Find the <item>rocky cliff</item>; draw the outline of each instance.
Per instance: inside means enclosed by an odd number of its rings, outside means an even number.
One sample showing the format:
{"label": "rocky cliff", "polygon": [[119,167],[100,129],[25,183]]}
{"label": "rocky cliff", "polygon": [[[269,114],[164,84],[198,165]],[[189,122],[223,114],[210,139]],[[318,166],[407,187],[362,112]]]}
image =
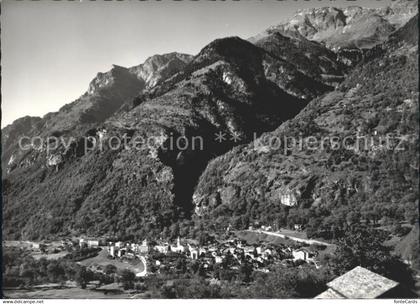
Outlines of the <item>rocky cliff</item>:
{"label": "rocky cliff", "polygon": [[309,9],[299,11],[287,21],[275,26],[271,27],[264,32],[250,39],[250,41],[255,42],[266,36],[277,32],[287,36],[294,37],[302,36],[310,40],[316,41],[324,44],[329,48],[335,50],[346,48],[354,49],[355,48],[361,49],[370,48],[385,41],[392,32],[402,26],[411,18],[417,14],[418,8],[418,1],[408,0],[400,0],[392,3],[389,7],[377,9],[370,9],[357,6],[353,6],[345,8],[328,7]]}

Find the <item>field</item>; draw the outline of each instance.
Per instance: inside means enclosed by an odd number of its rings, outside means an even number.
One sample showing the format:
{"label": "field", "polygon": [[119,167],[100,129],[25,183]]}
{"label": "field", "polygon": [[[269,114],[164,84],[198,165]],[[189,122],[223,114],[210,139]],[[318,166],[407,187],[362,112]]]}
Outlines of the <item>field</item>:
{"label": "field", "polygon": [[114,265],[118,270],[129,269],[135,273],[139,273],[145,270],[145,266],[142,261],[137,259],[129,262],[125,260],[113,259],[108,258],[108,252],[104,247],[97,256],[80,261],[79,264],[87,267],[94,266],[105,266],[109,264]]}
{"label": "field", "polygon": [[101,291],[96,291],[91,289],[71,288],[48,288],[50,289],[30,290],[23,289],[15,290],[3,290],[5,298],[38,298],[42,299],[55,298],[75,298],[79,299],[98,298],[129,298],[133,296],[126,293],[112,294],[114,293],[107,293],[106,295]]}
{"label": "field", "polygon": [[237,232],[236,233],[237,237],[247,242],[248,244],[255,245],[262,243],[269,243],[277,245],[287,245],[289,246],[296,243],[293,241],[278,237],[255,232],[253,231],[239,231]]}
{"label": "field", "polygon": [[[236,236],[251,245],[264,244],[270,243],[276,245],[285,245],[291,247],[295,247],[296,245],[303,246],[309,246],[309,245],[297,242],[291,239],[281,237],[273,235],[269,235],[264,233],[259,233],[255,231],[236,231]],[[280,233],[285,235],[288,237],[296,237],[309,240],[306,237],[305,233],[289,230],[281,229]],[[325,249],[319,251],[320,254],[331,254],[336,249],[336,245],[331,244],[327,246],[326,245]]]}
{"label": "field", "polygon": [[33,253],[32,256],[34,259],[38,260],[42,258],[46,258],[48,260],[54,260],[65,257],[65,256],[70,253],[66,251],[61,251],[63,252],[53,253],[46,254],[40,253]]}

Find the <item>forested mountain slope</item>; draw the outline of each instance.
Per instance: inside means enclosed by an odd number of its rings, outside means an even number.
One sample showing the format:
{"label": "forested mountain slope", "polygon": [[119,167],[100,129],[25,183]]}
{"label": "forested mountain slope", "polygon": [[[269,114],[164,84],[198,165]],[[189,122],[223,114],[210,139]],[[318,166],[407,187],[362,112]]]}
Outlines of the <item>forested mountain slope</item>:
{"label": "forested mountain slope", "polygon": [[225,227],[230,224],[237,228],[246,228],[254,222],[280,226],[304,225],[309,236],[329,238],[336,237],[346,226],[361,222],[396,221],[407,220],[414,223],[418,217],[418,42],[418,16],[392,35],[389,41],[371,50],[366,60],[356,67],[336,90],[312,101],[299,115],[283,124],[273,132],[264,134],[253,143],[235,148],[230,152],[210,162],[199,182],[194,195],[196,213],[216,227]]}
{"label": "forested mountain slope", "polygon": [[[399,131],[411,139],[417,132],[417,40],[411,37],[418,30],[414,20],[393,35],[390,41],[367,52],[365,61],[354,70],[343,62],[338,54],[318,42],[299,36],[288,37],[279,32],[268,35],[253,44],[237,37],[218,39],[205,46],[196,56],[174,53],[153,56],[140,66],[129,68],[115,66],[108,73],[101,73],[90,83],[88,91],[76,101],[42,118],[23,118],[2,130],[3,202],[3,231],[5,239],[35,239],[73,235],[110,236],[122,239],[142,239],[148,235],[190,235],[194,224],[209,219],[209,227],[221,228],[231,224],[239,228],[255,221],[288,225],[303,224],[314,235],[329,237],[345,224],[359,219],[376,221],[383,217],[400,219],[412,215],[416,197],[417,142],[404,142],[407,149],[400,153],[385,149],[381,145],[362,150],[313,150],[293,148],[283,153],[270,148],[265,142],[267,136],[337,136],[341,138],[359,133],[371,135],[376,139],[383,135]],[[22,136],[39,137],[43,143],[34,143],[23,150],[16,145]],[[56,148],[48,150],[51,135],[60,140]],[[222,133],[225,138],[217,142],[216,135]],[[271,131],[255,141],[255,137]]]}

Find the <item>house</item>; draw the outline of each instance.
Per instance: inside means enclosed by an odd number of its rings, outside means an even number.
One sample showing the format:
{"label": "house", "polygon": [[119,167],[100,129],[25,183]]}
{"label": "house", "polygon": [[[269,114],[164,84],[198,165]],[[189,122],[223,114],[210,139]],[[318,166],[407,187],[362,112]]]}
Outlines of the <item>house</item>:
{"label": "house", "polygon": [[85,239],[81,239],[80,238],[79,243],[80,248],[86,247],[87,245],[87,241]]}
{"label": "house", "polygon": [[115,257],[115,246],[113,245],[111,246],[109,246],[108,249],[109,254],[113,257]]}
{"label": "house", "polygon": [[194,260],[199,258],[202,254],[206,254],[207,251],[203,248],[199,248],[193,247],[189,244],[188,245],[190,254],[190,258]]}
{"label": "house", "polygon": [[40,249],[40,244],[38,243],[33,242],[31,245],[32,245],[32,249]]}
{"label": "house", "polygon": [[128,246],[131,250],[133,252],[137,254],[142,253],[148,253],[149,249],[149,247],[147,241],[148,240],[144,240],[140,245],[136,243],[132,243]]}
{"label": "house", "polygon": [[178,236],[177,240],[177,244],[176,246],[172,246],[171,249],[174,252],[183,253],[185,251],[185,247],[180,243],[180,239]]}
{"label": "house", "polygon": [[246,246],[246,242],[239,240],[240,241],[236,241],[236,246],[239,248],[244,248],[242,247]]}
{"label": "house", "polygon": [[93,240],[88,240],[87,242],[87,246],[91,248],[93,247],[97,247],[100,246],[100,241],[98,240],[91,239]]}
{"label": "house", "polygon": [[168,253],[169,249],[169,244],[166,243],[162,245],[157,245],[153,248],[156,250],[161,253],[165,254]]}
{"label": "house", "polygon": [[299,224],[295,224],[294,226],[294,230],[298,231],[302,231],[303,229],[303,225]]}
{"label": "house", "polygon": [[266,257],[270,256],[274,253],[273,252],[270,248],[268,248],[264,250],[263,255]]}
{"label": "house", "polygon": [[137,248],[140,253],[144,253],[144,254],[149,252],[149,248],[147,239],[146,239],[144,240],[143,240],[142,244],[137,247]]}
{"label": "house", "polygon": [[199,251],[198,248],[192,247],[189,243],[188,245],[190,254],[190,258],[194,260],[198,259],[199,255]]}
{"label": "house", "polygon": [[315,298],[322,299],[364,299],[387,298],[399,297],[397,295],[399,283],[384,277],[358,265],[357,267],[328,283],[327,282],[328,289]]}
{"label": "house", "polygon": [[222,263],[223,261],[223,257],[221,256],[216,255],[214,258],[215,258],[215,263],[218,264]]}
{"label": "house", "polygon": [[125,255],[126,251],[126,248],[119,248],[116,253],[118,254],[116,255],[120,258]]}
{"label": "house", "polygon": [[296,251],[292,251],[293,260],[300,260],[307,261],[307,260],[309,257],[309,253],[306,251],[302,250],[298,250]]}

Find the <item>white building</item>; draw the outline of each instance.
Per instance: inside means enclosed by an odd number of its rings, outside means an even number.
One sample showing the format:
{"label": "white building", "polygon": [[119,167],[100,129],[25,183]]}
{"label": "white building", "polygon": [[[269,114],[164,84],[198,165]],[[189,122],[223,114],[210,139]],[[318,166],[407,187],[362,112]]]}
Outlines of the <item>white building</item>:
{"label": "white building", "polygon": [[199,255],[199,253],[198,249],[190,247],[189,252],[190,250],[190,258],[194,260],[198,259]]}
{"label": "white building", "polygon": [[295,224],[294,226],[294,230],[301,231],[303,229],[303,225],[299,224]]}
{"label": "white building", "polygon": [[180,243],[180,239],[178,236],[177,241],[177,245],[175,246],[171,246],[171,250],[174,252],[183,253],[185,251],[185,247]]}
{"label": "white building", "polygon": [[108,247],[108,251],[111,256],[114,257],[115,257],[115,247],[116,246],[112,245]]}
{"label": "white building", "polygon": [[87,243],[88,247],[98,247],[100,244],[99,240],[88,240]]}
{"label": "white building", "polygon": [[149,248],[148,243],[146,238],[145,240],[143,240],[142,244],[138,246],[138,249],[140,253],[147,253],[149,252]]}
{"label": "white building", "polygon": [[223,259],[223,257],[221,256],[216,255],[215,258],[215,263],[218,264],[222,263]]}
{"label": "white building", "polygon": [[292,251],[293,260],[295,261],[298,260],[302,260],[307,261],[309,257],[309,253],[303,250],[299,250],[295,251]]}
{"label": "white building", "polygon": [[40,244],[38,243],[33,242],[32,244],[31,244],[33,249],[40,249]]}
{"label": "white building", "polygon": [[163,245],[157,245],[153,248],[156,250],[161,253],[166,254],[169,250],[168,251],[169,246],[170,245],[166,243]]}
{"label": "white building", "polygon": [[201,255],[206,253],[206,249],[197,247],[199,248],[192,247],[192,246],[188,244],[190,254],[190,258],[194,260],[199,258]]}

